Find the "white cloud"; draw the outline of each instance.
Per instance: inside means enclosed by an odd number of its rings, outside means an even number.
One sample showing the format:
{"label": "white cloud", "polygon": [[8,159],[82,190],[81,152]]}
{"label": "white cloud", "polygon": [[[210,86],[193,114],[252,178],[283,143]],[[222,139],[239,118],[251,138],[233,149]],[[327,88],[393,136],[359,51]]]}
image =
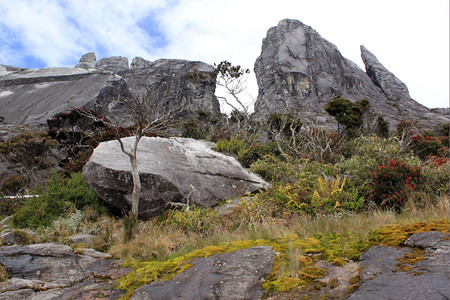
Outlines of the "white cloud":
{"label": "white cloud", "polygon": [[[392,72],[407,85],[413,98],[429,107],[448,106],[449,96],[449,0],[436,0],[425,2],[421,0],[381,0],[375,1],[343,0],[339,1],[331,0],[244,0],[181,0],[175,1],[153,0],[111,0],[107,1],[93,0],[62,1],[50,0],[0,0],[0,34],[5,30],[14,33],[24,47],[18,49],[14,41],[0,39],[0,64],[15,64],[31,57],[41,60],[48,66],[74,65],[81,55],[94,50],[98,58],[116,55],[132,58],[138,55],[150,60],[164,57],[204,61],[208,63],[219,62],[225,59],[251,69],[261,50],[261,43],[268,29],[284,18],[297,19],[317,30],[322,36],[337,46],[343,55],[363,67],[358,47],[363,44]],[[256,97],[257,89],[254,80],[249,83],[251,93]]]}

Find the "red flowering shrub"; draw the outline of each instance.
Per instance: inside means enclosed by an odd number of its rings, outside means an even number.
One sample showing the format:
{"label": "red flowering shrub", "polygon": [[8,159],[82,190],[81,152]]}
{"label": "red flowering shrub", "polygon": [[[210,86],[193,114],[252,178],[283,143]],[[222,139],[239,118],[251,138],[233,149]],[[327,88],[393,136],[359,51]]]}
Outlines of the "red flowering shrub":
{"label": "red flowering shrub", "polygon": [[388,164],[382,165],[378,165],[371,175],[373,183],[373,186],[371,194],[371,198],[379,207],[400,209],[404,204],[408,197],[411,193],[418,190],[419,186],[421,170],[420,167],[411,167],[402,162],[393,160],[389,160]]}

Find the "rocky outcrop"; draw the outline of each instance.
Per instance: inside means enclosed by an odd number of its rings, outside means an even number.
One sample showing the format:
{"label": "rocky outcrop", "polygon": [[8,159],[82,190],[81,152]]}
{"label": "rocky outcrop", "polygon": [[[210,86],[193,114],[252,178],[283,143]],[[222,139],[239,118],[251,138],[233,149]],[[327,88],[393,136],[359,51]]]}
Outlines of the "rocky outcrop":
{"label": "rocky outcrop", "polygon": [[[84,107],[96,110],[100,114],[108,116],[123,116],[120,105],[117,104],[117,98],[132,92],[140,96],[151,90],[155,102],[163,102],[160,106],[169,110],[174,106],[184,111],[187,118],[191,111],[203,111],[215,114],[219,112],[220,108],[219,102],[214,95],[215,87],[215,79],[208,75],[213,67],[201,62],[167,59],[150,62],[140,58],[133,60],[131,70],[128,65],[128,59],[123,57],[113,57],[96,60],[95,53],[88,53],[83,56],[74,68],[64,68],[24,69],[0,65],[0,120],[6,124],[22,125],[35,124],[45,124],[46,120],[61,112],[67,112],[76,107]],[[195,71],[201,72],[205,74],[201,82],[192,82],[186,79],[186,75]]]}
{"label": "rocky outcrop", "polygon": [[[139,217],[145,219],[156,215],[166,209],[168,202],[179,202],[211,207],[231,198],[244,195],[270,186],[256,175],[247,171],[233,158],[211,150],[215,144],[199,140],[180,138],[156,138],[142,137],[138,147],[138,158],[142,189],[139,205]],[[126,212],[130,209],[131,197],[133,186],[130,161],[127,156],[123,154],[117,141],[100,142],[84,169],[83,175],[91,187],[99,197],[121,211]],[[122,138],[126,147],[130,148],[135,137]]]}
{"label": "rocky outcrop", "polygon": [[76,68],[91,69],[95,68],[96,60],[96,56],[94,52],[90,52],[90,53],[85,54],[80,58],[79,63],[75,66]]}
{"label": "rocky outcrop", "polygon": [[262,279],[268,276],[272,271],[275,255],[275,251],[269,246],[257,246],[251,248],[238,250],[225,254],[218,254],[203,258],[198,258],[192,262],[193,266],[185,271],[179,274],[169,281],[159,281],[140,288],[136,290],[131,299],[159,299],[163,300],[176,299],[260,299],[263,293],[261,289]]}
{"label": "rocky outcrop", "polygon": [[355,64],[342,56],[337,47],[320,36],[315,30],[299,21],[286,19],[279,22],[277,26],[270,28],[262,44],[262,51],[255,64],[255,72],[259,88],[259,93],[255,106],[257,114],[264,116],[272,112],[291,112],[296,110],[301,114],[303,122],[318,125],[330,126],[336,122],[326,114],[323,108],[326,102],[338,95],[353,101],[366,99],[370,102],[372,118],[380,114],[392,127],[396,126],[400,120],[409,119],[417,122],[419,126],[430,128],[439,123],[449,122],[449,117],[432,111],[410,98],[406,85],[397,78],[379,63],[375,56],[362,46],[362,57],[366,66],[367,74]]}
{"label": "rocky outcrop", "polygon": [[120,268],[121,261],[100,258],[103,254],[87,248],[82,254],[75,254],[69,246],[50,243],[48,244],[38,244],[23,246],[8,246],[0,247],[0,263],[5,266],[11,278],[3,282],[0,291],[0,299],[16,300],[29,299],[92,299],[92,297],[105,297],[109,299],[118,299],[124,292],[114,289],[115,280],[131,271],[131,269]]}
{"label": "rocky outcrop", "polygon": [[129,65],[128,58],[122,57],[107,57],[109,58],[104,58],[99,60],[95,65],[95,69],[97,69],[103,71],[110,71],[116,73],[123,71],[127,71],[129,69]]}
{"label": "rocky outcrop", "polygon": [[393,74],[386,69],[378,60],[374,54],[369,51],[363,46],[361,44],[361,56],[366,68],[366,73],[371,79],[375,85],[381,89],[388,99],[393,100],[411,100],[407,86],[402,82]]}
{"label": "rocky outcrop", "polygon": [[[450,279],[450,234],[439,232],[422,232],[411,235],[405,243],[408,247],[399,248],[378,246],[371,248],[360,257],[360,265],[364,267],[360,275],[361,281],[361,286],[347,299],[446,299],[450,298],[450,287],[448,283]],[[423,249],[426,251],[419,251]]]}

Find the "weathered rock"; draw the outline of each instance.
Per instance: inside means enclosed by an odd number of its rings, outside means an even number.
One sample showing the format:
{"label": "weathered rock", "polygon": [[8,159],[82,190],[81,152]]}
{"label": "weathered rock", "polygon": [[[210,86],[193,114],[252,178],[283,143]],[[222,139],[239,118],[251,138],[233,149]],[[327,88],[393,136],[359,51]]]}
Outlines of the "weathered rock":
{"label": "weathered rock", "polygon": [[363,57],[369,76],[354,63],[343,57],[337,48],[318,34],[315,30],[299,21],[286,19],[279,22],[277,26],[270,29],[263,41],[261,54],[255,62],[255,72],[259,88],[259,93],[255,106],[255,110],[260,116],[265,116],[272,112],[291,112],[295,110],[300,112],[304,123],[334,127],[337,123],[323,110],[324,104],[337,95],[353,101],[367,99],[371,105],[371,118],[380,115],[394,127],[402,120],[407,119],[417,121],[419,126],[430,128],[439,123],[449,122],[448,116],[433,112],[411,99],[405,85],[381,65],[373,54],[361,47]]}
{"label": "weathered rock", "polygon": [[[10,246],[0,247],[0,263],[6,267],[11,277],[8,281],[4,282],[0,290],[0,299],[81,299],[84,294],[100,294],[105,293],[118,298],[124,292],[112,289],[114,280],[132,270],[119,268],[121,261],[100,259],[89,256],[75,254],[69,246],[54,244],[36,244],[21,247],[17,246]],[[67,297],[69,294],[72,298]]]}
{"label": "weathered rock", "polygon": [[261,280],[270,274],[272,270],[275,255],[275,251],[269,246],[258,246],[250,248],[239,250],[230,253],[213,255],[209,257],[196,259],[192,263],[194,266],[179,274],[169,281],[159,281],[137,289],[131,299],[199,299],[259,299],[263,293],[261,289]]}
{"label": "weathered rock", "polygon": [[81,243],[88,246],[91,246],[95,237],[94,235],[88,234],[77,234],[69,237],[69,240],[73,242],[74,243]]}
{"label": "weathered rock", "polygon": [[[156,138],[142,137],[138,147],[138,158],[142,189],[139,205],[139,217],[144,218],[149,218],[165,210],[167,202],[180,202],[212,207],[225,200],[266,188],[268,184],[256,175],[247,171],[233,158],[211,150],[215,144],[205,141],[182,138]],[[91,187],[99,197],[124,212],[129,211],[133,186],[130,161],[127,156],[123,154],[117,141],[100,142],[84,169],[83,175]],[[126,148],[130,148],[135,137],[122,138]]]}
{"label": "weathered rock", "polygon": [[76,68],[91,69],[95,68],[96,60],[97,62],[96,56],[94,52],[90,52],[90,53],[85,54],[80,58],[79,63],[75,66]]}
{"label": "weathered rock", "polygon": [[115,57],[102,58],[95,64],[95,68],[102,71],[109,71],[117,73],[122,71],[126,71],[129,69],[129,65],[128,58],[127,58],[119,56]]}
{"label": "weathered rock", "polygon": [[401,81],[393,74],[384,67],[378,60],[374,54],[369,51],[362,45],[360,46],[361,52],[361,56],[366,68],[366,74],[372,79],[373,83],[377,86],[382,90],[389,100],[411,100],[407,86]]}
{"label": "weathered rock", "polygon": [[149,61],[144,59],[141,57],[135,57],[132,61],[130,66],[132,70],[135,69],[144,68],[148,68],[152,66],[153,65],[152,62]]}
{"label": "weathered rock", "polygon": [[347,299],[448,299],[450,296],[450,287],[448,283],[450,279],[450,240],[448,240],[449,234],[433,232],[434,233],[417,233],[412,235],[406,242],[407,245],[423,247],[427,250],[423,260],[409,265],[404,265],[399,259],[414,252],[410,247],[399,248],[378,246],[372,247],[360,257],[360,265],[364,267],[360,275],[361,279],[361,286]]}
{"label": "weathered rock", "polygon": [[0,233],[0,237],[2,241],[3,245],[27,244],[31,242],[33,238],[36,234],[32,231],[28,230],[12,229],[6,229]]}
{"label": "weathered rock", "polygon": [[[149,89],[155,91],[154,100],[159,103],[169,111],[173,106],[186,111],[185,117],[189,117],[189,111],[204,111],[214,114],[220,112],[220,104],[214,95],[215,87],[215,79],[208,75],[213,67],[204,63],[176,60],[160,60],[151,62],[136,58],[133,69],[129,69],[127,58],[119,57],[105,58],[95,62],[95,53],[88,53],[81,58],[79,64],[74,68],[47,68],[30,70],[0,65],[0,121],[6,124],[22,125],[33,124],[45,124],[46,120],[61,112],[68,112],[75,107],[84,107],[92,109],[103,115],[124,117],[121,106],[116,102],[119,96],[129,95],[130,91],[140,96]],[[206,75],[201,82],[195,83],[186,79],[186,75],[196,70]]]}
{"label": "weathered rock", "polygon": [[[134,64],[129,72],[124,72],[120,74],[128,83],[132,91],[139,92],[145,91],[146,87],[150,87],[155,94],[155,100],[162,104],[169,109],[176,107],[188,107],[190,111],[200,111],[209,112],[214,114],[220,111],[220,105],[214,95],[216,84],[215,79],[208,74],[215,69],[212,66],[201,62],[172,59],[160,59],[153,62],[147,61],[141,58],[137,58],[133,60]],[[198,72],[204,75],[200,81],[195,83],[187,79],[186,75],[194,72]]]}

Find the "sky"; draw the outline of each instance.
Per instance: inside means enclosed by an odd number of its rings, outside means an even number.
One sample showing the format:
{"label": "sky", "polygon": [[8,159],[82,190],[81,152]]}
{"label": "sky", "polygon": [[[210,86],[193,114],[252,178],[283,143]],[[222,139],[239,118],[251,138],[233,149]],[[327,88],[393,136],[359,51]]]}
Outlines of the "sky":
{"label": "sky", "polygon": [[315,29],[321,36],[337,46],[343,56],[351,60],[364,69],[360,56],[360,44],[377,56],[378,60],[408,86],[411,97],[429,108],[449,106],[449,0],[443,0],[369,0],[155,0],[0,0],[0,64],[31,68],[74,66],[83,54],[94,51],[98,59],[111,56],[124,56],[131,60],[138,56],[151,61],[161,58],[169,58],[201,61],[211,64],[227,60],[252,71],[244,97],[247,102],[257,98],[257,87],[253,72],[254,62],[260,54],[262,41],[270,27],[276,26],[280,20],[287,18],[299,20]]}

